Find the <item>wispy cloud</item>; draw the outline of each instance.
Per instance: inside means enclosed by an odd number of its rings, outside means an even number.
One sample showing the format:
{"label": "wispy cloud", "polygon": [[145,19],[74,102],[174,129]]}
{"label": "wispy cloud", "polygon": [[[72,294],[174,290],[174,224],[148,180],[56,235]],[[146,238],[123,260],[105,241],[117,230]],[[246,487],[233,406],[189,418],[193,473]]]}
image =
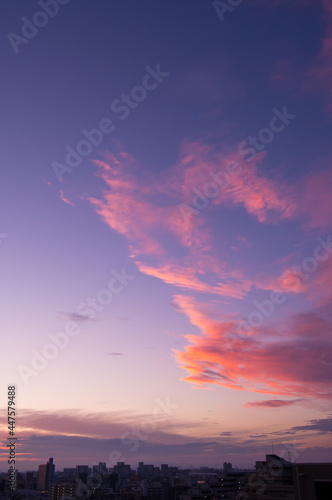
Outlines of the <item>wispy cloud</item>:
{"label": "wispy cloud", "polygon": [[[61,413],[54,411],[36,411],[22,408],[20,412],[20,465],[22,469],[34,469],[36,462],[43,463],[51,450],[58,468],[74,466],[80,463],[91,465],[91,460],[95,462],[108,461],[115,451],[120,451],[126,463],[134,464],[142,460],[158,464],[167,462],[176,465],[201,464],[201,458],[204,454],[204,464],[220,466],[220,457],[231,454],[233,463],[240,465],[253,465],[255,460],[264,458],[267,444],[270,444],[271,434],[257,434],[248,437],[251,439],[243,439],[243,435],[228,431],[223,431],[211,439],[195,437],[193,432],[201,425],[198,421],[195,425],[177,419],[175,415],[158,424],[157,428],[145,439],[138,438],[137,446],[133,447],[134,439],[123,440],[121,436],[129,430],[133,431],[150,416],[131,412],[111,412],[91,413],[81,410],[67,410]],[[331,428],[331,418],[310,421],[305,425],[292,428],[297,434],[310,430],[317,433],[329,432]],[[302,444],[300,453],[303,460],[310,455],[310,460],[324,459],[330,452],[328,448],[305,449]],[[280,445],[284,442],[281,434],[288,434],[286,429],[280,432],[280,437],[275,437],[274,442]],[[0,458],[7,456],[6,450],[1,451],[6,445],[3,441],[0,452]],[[0,416],[4,418],[4,410],[1,410]],[[297,446],[301,444],[297,438]]]}
{"label": "wispy cloud", "polygon": [[[90,198],[91,202],[102,219],[113,229],[127,238],[131,255],[140,271],[182,289],[233,297],[242,297],[251,289],[252,281],[237,267],[232,268],[227,260],[227,252],[220,252],[215,246],[215,237],[209,221],[213,211],[223,209],[227,210],[234,206],[243,207],[246,212],[262,223],[273,223],[291,217],[295,210],[294,194],[290,187],[280,181],[270,179],[258,170],[264,154],[257,154],[253,162],[248,164],[239,153],[223,155],[210,145],[197,142],[183,141],[179,153],[179,160],[166,171],[153,176],[138,164],[132,156],[122,150],[117,153],[106,153],[104,161],[95,161],[98,168],[97,175],[103,179],[105,186],[102,199]],[[204,188],[212,180],[211,173],[216,175],[230,163],[236,161],[240,164],[241,175],[231,176],[229,183],[221,188],[219,195],[212,200],[209,207],[202,213],[184,216],[179,207],[181,203],[193,209],[196,193]],[[236,245],[246,249],[252,245],[244,236],[239,235],[236,240]]]}
{"label": "wispy cloud", "polygon": [[292,405],[296,403],[302,399],[286,400],[280,400],[274,399],[272,400],[265,400],[250,402],[246,402],[243,406],[246,408],[255,408],[259,407],[270,408],[278,408]]}
{"label": "wispy cloud", "polygon": [[65,196],[62,190],[60,190],[60,199],[67,204],[71,206],[75,206],[76,205],[67,198]]}
{"label": "wispy cloud", "polygon": [[[184,352],[175,351],[177,361],[189,374],[183,379],[200,387],[215,384],[238,390],[247,390],[269,394],[297,396],[306,394],[317,397],[331,397],[330,379],[332,367],[330,360],[332,349],[330,337],[331,322],[327,314],[313,310],[305,315],[289,316],[282,325],[257,328],[254,335],[238,335],[236,313],[213,314],[214,300],[205,298],[210,294],[233,300],[244,299],[253,289],[280,288],[277,277],[267,285],[267,277],[260,279],[248,271],[243,259],[235,263],[227,246],[218,245],[215,234],[214,213],[221,217],[229,210],[240,209],[263,229],[268,225],[297,220],[298,226],[312,230],[330,224],[329,189],[332,179],[321,162],[316,172],[303,176],[296,188],[280,178],[268,175],[260,168],[265,156],[260,152],[250,164],[237,153],[223,154],[215,146],[202,142],[182,141],[177,162],[161,173],[152,175],[129,154],[122,150],[104,155],[104,161],[97,161],[97,174],[104,182],[102,198],[89,198],[99,215],[111,228],[126,237],[132,258],[142,273],[159,279],[182,290],[173,298],[176,305],[200,331],[201,335],[186,335],[189,343]],[[237,161],[241,168],[240,175],[233,175],[205,209],[184,217],[179,210],[179,202],[192,206],[194,193],[202,192],[211,178],[210,172],[224,171],[229,161]],[[234,242],[238,251],[250,252],[252,244],[248,238],[235,233]],[[289,288],[285,277],[281,288],[287,293],[308,292],[307,283],[295,290]],[[274,401],[264,405],[285,406],[292,403]],[[322,188],[323,195],[316,204],[312,200]],[[204,294],[204,299],[191,297],[193,293]],[[283,271],[281,257],[279,269]],[[319,271],[315,277],[318,282]]]}
{"label": "wispy cloud", "polygon": [[328,433],[332,433],[332,416],[330,416],[325,418],[319,419],[315,419],[309,420],[307,424],[306,425],[296,426],[291,428],[292,431],[313,431],[318,432],[324,434]]}
{"label": "wispy cloud", "polygon": [[93,319],[86,316],[81,315],[77,313],[68,311],[61,311],[59,314],[63,317],[71,321],[81,323],[92,321],[94,321]]}

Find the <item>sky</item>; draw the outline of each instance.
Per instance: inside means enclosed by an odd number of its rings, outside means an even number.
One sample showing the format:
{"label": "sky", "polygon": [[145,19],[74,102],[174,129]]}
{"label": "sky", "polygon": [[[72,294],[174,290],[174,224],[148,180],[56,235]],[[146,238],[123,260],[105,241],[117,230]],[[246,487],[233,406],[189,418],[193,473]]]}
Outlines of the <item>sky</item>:
{"label": "sky", "polygon": [[225,460],[239,467],[251,467],[271,451],[297,462],[332,462],[331,362],[332,190],[331,149],[332,90],[332,6],[328,0],[167,1],[18,0],[3,2],[1,55],[4,65],[1,105],[2,161],[0,246],[2,359],[1,364],[0,471],[8,471],[7,386],[16,386],[16,465],[19,471],[34,470],[52,456],[57,469],[106,462],[109,467],[120,460],[135,466],[140,462],[182,466],[221,466]]}

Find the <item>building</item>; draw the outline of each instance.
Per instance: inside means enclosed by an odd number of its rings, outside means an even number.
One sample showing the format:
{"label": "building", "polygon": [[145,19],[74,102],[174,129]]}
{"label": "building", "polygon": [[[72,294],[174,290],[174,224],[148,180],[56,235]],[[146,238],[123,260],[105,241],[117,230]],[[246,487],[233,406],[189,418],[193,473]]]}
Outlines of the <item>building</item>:
{"label": "building", "polygon": [[39,466],[38,471],[37,485],[37,489],[41,491],[45,491],[48,490],[53,483],[54,481],[54,476],[55,466],[53,463],[53,458],[50,458],[48,462],[45,464]]}
{"label": "building", "polygon": [[154,465],[146,464],[142,463],[144,462],[139,462],[138,468],[137,469],[137,473],[141,479],[153,478],[154,476]]}
{"label": "building", "polygon": [[82,473],[87,473],[88,475],[89,471],[89,467],[86,465],[77,465],[76,468],[77,474]]}
{"label": "building", "polygon": [[131,466],[122,462],[117,462],[117,463],[113,468],[113,473],[118,474],[119,478],[123,478],[128,477],[130,476],[132,472],[131,470]]}
{"label": "building", "polygon": [[88,466],[86,465],[77,465],[76,468],[76,478],[77,478],[81,481],[86,484],[87,482],[90,471]]}
{"label": "building", "polygon": [[92,470],[93,473],[100,474],[105,474],[109,471],[108,470],[106,466],[106,462],[99,462],[99,464],[97,465],[93,465]]}
{"label": "building", "polygon": [[243,487],[243,480],[245,476],[245,472],[243,471],[228,470],[220,480],[220,488],[216,491],[219,491],[221,498],[226,500],[233,497],[235,494],[239,494]]}
{"label": "building", "polygon": [[30,471],[26,472],[26,488],[29,489],[33,489],[36,487],[36,483],[34,475],[34,472]]}
{"label": "building", "polygon": [[227,472],[231,472],[233,470],[232,465],[230,462],[224,462],[223,464],[223,468],[225,475]]}
{"label": "building", "polygon": [[72,479],[76,478],[77,474],[77,472],[76,468],[64,468],[63,470],[63,474],[62,474],[64,478]]}
{"label": "building", "polygon": [[56,484],[52,484],[50,488],[50,492],[49,499],[52,500],[57,500],[65,498],[69,498],[76,497],[76,484],[73,482],[64,482],[62,483]]}
{"label": "building", "polygon": [[332,463],[301,463],[292,465],[296,500],[332,500]]}
{"label": "building", "polygon": [[276,455],[266,455],[266,461],[260,461],[256,462],[256,472],[246,475],[243,491],[245,492],[247,500],[281,500],[332,500],[332,463],[308,463],[298,464],[289,462]]}

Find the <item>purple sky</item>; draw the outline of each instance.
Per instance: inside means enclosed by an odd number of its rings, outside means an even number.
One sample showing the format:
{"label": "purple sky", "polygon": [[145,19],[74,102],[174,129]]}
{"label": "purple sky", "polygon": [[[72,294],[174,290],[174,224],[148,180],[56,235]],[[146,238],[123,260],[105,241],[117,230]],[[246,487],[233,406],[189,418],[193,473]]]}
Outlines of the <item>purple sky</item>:
{"label": "purple sky", "polygon": [[2,358],[1,471],[7,471],[6,387],[17,384],[18,470],[34,469],[53,455],[56,468],[107,461],[110,467],[114,461],[220,466],[226,460],[238,466],[251,466],[273,450],[297,461],[332,461],[331,366],[332,295],[331,126],[332,110],[332,8],[329,1],[250,0],[224,11],[217,3],[186,0],[180,2],[81,0],[7,1],[1,21],[3,43],[0,51],[7,70],[3,73],[1,202],[4,210],[0,231],[3,354]]}

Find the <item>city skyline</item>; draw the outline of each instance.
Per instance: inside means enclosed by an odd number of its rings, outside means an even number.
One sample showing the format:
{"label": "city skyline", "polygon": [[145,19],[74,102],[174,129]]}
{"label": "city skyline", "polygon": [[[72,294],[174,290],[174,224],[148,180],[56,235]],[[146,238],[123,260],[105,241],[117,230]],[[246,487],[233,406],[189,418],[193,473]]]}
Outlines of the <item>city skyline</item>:
{"label": "city skyline", "polygon": [[[255,469],[234,469],[231,463],[225,461],[222,468],[210,468],[206,467],[181,469],[164,464],[158,467],[140,462],[136,470],[121,461],[108,470],[105,462],[100,462],[91,468],[86,465],[78,465],[74,468],[65,468],[61,471],[54,472],[53,457],[49,458],[47,464],[40,465],[38,471],[17,474],[17,498],[45,498],[46,493],[50,499],[68,498],[131,499],[137,500],[144,499],[164,500],[181,499],[185,495],[189,498],[230,499],[256,500],[261,496],[300,500],[327,500],[332,492],[332,483],[331,479],[332,463],[293,463],[273,454],[267,454],[264,460],[255,461]],[[8,498],[5,473],[0,475],[0,498]]]}
{"label": "city skyline", "polygon": [[134,2],[32,0],[4,5],[1,54],[8,70],[4,76],[1,204],[5,214],[0,229],[3,354],[1,373],[2,386],[0,471],[8,470],[6,388],[16,386],[16,470],[33,470],[52,455],[58,468],[80,463],[113,462],[217,466],[225,461],[239,467],[249,467],[272,451],[287,459],[289,453],[297,462],[332,462],[331,374],[332,178],[331,160],[332,8],[328,0],[286,2],[192,1],[138,4]]}

